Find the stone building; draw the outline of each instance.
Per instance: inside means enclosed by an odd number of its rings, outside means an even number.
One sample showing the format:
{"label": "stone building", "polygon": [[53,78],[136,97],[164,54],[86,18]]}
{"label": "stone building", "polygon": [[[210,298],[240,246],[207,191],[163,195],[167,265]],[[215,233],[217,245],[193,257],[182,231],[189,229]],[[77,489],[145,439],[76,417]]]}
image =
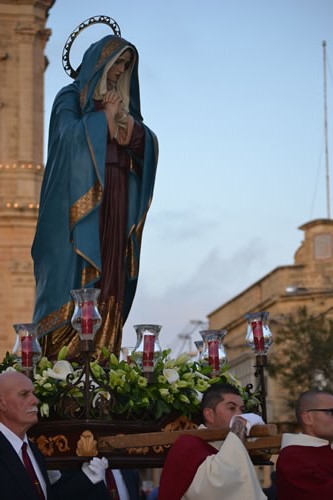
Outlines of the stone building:
{"label": "stone building", "polygon": [[12,323],[31,322],[35,297],[32,261],[30,251],[34,235],[37,217],[40,187],[43,173],[44,89],[44,72],[47,65],[44,50],[51,32],[45,26],[48,12],[55,0],[0,0],[0,72],[1,76],[0,97],[0,264],[2,283],[0,290],[0,314],[1,318],[0,337],[0,357],[13,347],[15,334]]}
{"label": "stone building", "polygon": [[[274,339],[274,330],[287,316],[295,314],[300,307],[306,306],[310,314],[316,315],[333,311],[333,220],[328,219],[312,220],[298,228],[304,232],[304,240],[295,253],[293,265],[283,266],[278,267],[220,307],[209,314],[209,327],[213,329],[225,328],[228,332],[225,340],[226,350],[232,370],[244,384],[252,383],[255,387],[258,383],[254,375],[254,353],[245,345],[246,321],[243,316],[249,312],[264,311],[269,312],[269,323]],[[286,422],[290,421],[291,416],[283,398],[283,394],[276,381],[266,376],[267,398],[267,414],[269,422]],[[274,348],[274,342],[268,353],[269,364],[269,354]]]}

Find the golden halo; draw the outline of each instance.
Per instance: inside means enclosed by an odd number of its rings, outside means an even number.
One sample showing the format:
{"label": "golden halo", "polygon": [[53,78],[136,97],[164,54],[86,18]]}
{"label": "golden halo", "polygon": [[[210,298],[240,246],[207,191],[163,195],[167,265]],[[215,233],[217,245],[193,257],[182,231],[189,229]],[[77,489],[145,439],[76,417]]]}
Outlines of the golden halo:
{"label": "golden halo", "polygon": [[120,37],[121,35],[120,27],[115,20],[107,16],[100,15],[98,16],[91,17],[84,21],[78,26],[75,29],[68,38],[66,42],[63,50],[62,59],[63,66],[65,71],[71,78],[75,79],[79,72],[79,68],[75,71],[71,65],[69,57],[71,48],[74,41],[81,32],[92,25],[100,23],[108,25],[112,30],[115,35]]}

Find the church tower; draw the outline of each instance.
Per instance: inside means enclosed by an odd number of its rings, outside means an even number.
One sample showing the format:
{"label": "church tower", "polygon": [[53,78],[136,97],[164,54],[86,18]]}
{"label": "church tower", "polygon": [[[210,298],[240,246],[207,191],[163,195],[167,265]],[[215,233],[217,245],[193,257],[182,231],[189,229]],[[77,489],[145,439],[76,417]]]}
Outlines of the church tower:
{"label": "church tower", "polygon": [[11,351],[15,341],[14,323],[31,322],[35,297],[32,259],[30,254],[37,218],[40,187],[43,174],[44,87],[44,74],[47,64],[44,52],[45,46],[51,33],[45,26],[48,13],[55,0],[0,0],[0,73],[1,77],[0,94],[0,274],[0,360],[7,350]]}

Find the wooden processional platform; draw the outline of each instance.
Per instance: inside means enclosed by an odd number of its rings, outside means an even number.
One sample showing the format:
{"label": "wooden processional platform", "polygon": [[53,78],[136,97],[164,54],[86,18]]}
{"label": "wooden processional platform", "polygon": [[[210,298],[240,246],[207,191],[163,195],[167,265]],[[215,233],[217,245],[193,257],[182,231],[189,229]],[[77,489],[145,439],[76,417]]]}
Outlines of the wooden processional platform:
{"label": "wooden processional platform", "polygon": [[[49,421],[41,422],[33,427],[29,432],[29,437],[36,443],[46,460],[48,469],[64,469],[76,467],[95,456],[103,456],[107,457],[112,468],[161,468],[172,444],[180,434],[189,434],[197,436],[206,441],[218,441],[225,438],[230,429],[198,429],[196,424],[184,417],[179,417],[169,423],[135,422],[109,422],[92,420],[78,421]],[[259,465],[271,464],[270,459],[271,455],[279,452],[281,441],[281,435],[277,433],[277,428],[275,424],[268,424],[253,427],[245,443],[247,449],[254,464]]]}

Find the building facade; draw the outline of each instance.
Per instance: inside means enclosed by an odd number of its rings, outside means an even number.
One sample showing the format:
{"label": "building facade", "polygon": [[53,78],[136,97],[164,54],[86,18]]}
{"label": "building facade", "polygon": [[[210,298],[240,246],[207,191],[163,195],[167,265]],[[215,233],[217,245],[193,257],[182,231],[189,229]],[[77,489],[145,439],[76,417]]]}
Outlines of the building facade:
{"label": "building facade", "polygon": [[[269,311],[269,324],[274,338],[274,328],[278,328],[288,316],[296,314],[300,307],[306,306],[309,314],[315,315],[327,313],[333,308],[333,220],[328,219],[312,220],[298,228],[304,232],[304,239],[294,255],[294,264],[278,267],[248,288],[208,315],[210,328],[215,329],[225,328],[228,332],[225,341],[226,350],[232,371],[244,384],[251,383],[255,386],[259,383],[254,374],[255,355],[245,343],[246,329],[246,322],[244,315],[251,312],[262,311]],[[266,376],[268,422],[282,423],[290,421],[293,417],[287,407],[281,390],[276,381]],[[268,364],[270,354],[274,348],[274,342],[268,353]]]}
{"label": "building facade", "polygon": [[48,12],[55,0],[0,0],[0,72],[1,76],[0,97],[0,265],[2,280],[0,291],[0,315],[2,319],[0,329],[0,357],[13,348],[15,332],[12,325],[16,323],[31,322],[35,298],[32,260],[30,253],[37,219],[40,188],[43,174],[44,90],[44,74],[47,64],[44,49],[51,32],[45,27]]}

